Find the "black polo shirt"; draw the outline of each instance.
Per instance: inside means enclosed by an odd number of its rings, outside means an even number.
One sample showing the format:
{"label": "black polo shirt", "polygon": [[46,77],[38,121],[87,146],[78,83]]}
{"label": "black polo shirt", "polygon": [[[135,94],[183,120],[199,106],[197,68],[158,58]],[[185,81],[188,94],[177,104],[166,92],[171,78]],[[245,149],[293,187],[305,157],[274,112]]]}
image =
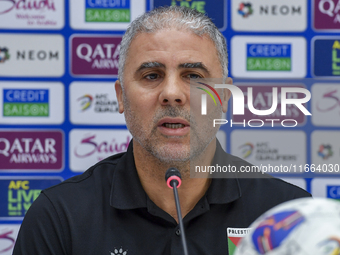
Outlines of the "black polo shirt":
{"label": "black polo shirt", "polygon": [[[132,141],[126,153],[112,156],[98,163],[82,174],[53,187],[44,190],[27,212],[22,224],[13,254],[45,255],[54,254],[71,254],[75,255],[96,254],[100,255],[183,254],[179,226],[173,218],[154,204],[148,197],[143,189],[138,177],[134,163]],[[198,254],[228,254],[227,228],[247,228],[257,217],[270,208],[285,201],[300,197],[311,196],[307,192],[295,186],[278,179],[270,178],[257,179],[231,178],[218,179],[214,178],[207,192],[190,212],[183,219],[186,232],[189,253],[193,255]],[[216,157],[238,167],[249,163],[225,153],[218,143]]]}

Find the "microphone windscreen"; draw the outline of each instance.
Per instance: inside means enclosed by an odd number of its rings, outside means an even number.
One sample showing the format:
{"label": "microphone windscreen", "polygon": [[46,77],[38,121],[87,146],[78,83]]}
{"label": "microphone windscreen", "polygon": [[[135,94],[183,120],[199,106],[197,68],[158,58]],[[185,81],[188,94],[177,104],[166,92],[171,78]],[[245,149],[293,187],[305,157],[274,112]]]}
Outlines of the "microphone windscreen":
{"label": "microphone windscreen", "polygon": [[168,181],[168,179],[172,176],[176,176],[180,178],[181,180],[181,175],[178,169],[173,167],[169,168],[166,172],[165,176],[165,180]]}

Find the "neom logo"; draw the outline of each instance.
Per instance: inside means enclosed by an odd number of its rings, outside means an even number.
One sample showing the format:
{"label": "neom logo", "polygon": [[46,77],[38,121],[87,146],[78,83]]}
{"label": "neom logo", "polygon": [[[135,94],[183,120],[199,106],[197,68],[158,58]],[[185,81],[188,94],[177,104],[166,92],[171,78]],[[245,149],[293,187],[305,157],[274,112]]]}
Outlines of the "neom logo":
{"label": "neom logo", "polygon": [[10,54],[9,53],[8,48],[4,47],[5,48],[0,48],[0,63],[3,63],[10,58]]}

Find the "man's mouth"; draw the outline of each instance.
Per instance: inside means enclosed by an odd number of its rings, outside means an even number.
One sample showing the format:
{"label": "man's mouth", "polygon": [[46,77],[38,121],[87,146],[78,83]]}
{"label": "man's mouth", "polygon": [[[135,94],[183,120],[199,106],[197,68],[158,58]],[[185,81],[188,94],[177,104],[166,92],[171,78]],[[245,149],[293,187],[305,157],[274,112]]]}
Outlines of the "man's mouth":
{"label": "man's mouth", "polygon": [[164,123],[161,125],[167,128],[173,129],[184,128],[185,126],[184,124],[178,123]]}
{"label": "man's mouth", "polygon": [[158,122],[158,126],[159,130],[163,135],[170,136],[184,136],[188,134],[190,130],[190,123],[184,119],[182,118],[172,118],[166,117],[168,118],[164,118]]}

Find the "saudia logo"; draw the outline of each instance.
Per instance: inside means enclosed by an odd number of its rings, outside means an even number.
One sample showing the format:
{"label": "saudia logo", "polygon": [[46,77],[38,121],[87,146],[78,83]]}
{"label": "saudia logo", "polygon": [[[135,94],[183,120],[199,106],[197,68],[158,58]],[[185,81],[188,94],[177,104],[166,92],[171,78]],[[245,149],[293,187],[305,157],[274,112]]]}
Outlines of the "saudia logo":
{"label": "saudia logo", "polygon": [[87,22],[131,22],[130,4],[130,0],[86,0],[86,4],[85,9],[86,7],[85,20]]}
{"label": "saudia logo", "polygon": [[14,246],[15,244],[15,238],[12,237],[14,230],[6,230],[1,232],[0,233],[0,242],[5,241],[8,243],[6,246],[0,248],[0,254],[3,253],[10,251]]}
{"label": "saudia logo", "polygon": [[3,116],[16,116],[39,117],[45,117],[49,116],[49,90],[45,89],[3,89]]}
{"label": "saudia logo", "polygon": [[25,10],[25,11],[29,10],[46,11],[44,10],[54,11],[56,10],[55,5],[53,0],[3,0],[1,1],[0,2],[0,14],[4,14],[9,12],[13,10]]}
{"label": "saudia logo", "polygon": [[0,48],[0,63],[3,63],[10,58],[10,56],[7,48],[3,47],[5,48]]}
{"label": "saudia logo", "polygon": [[84,158],[89,157],[92,155],[98,154],[98,160],[101,160],[109,155],[126,151],[130,142],[131,138],[130,135],[126,136],[125,142],[119,143],[114,139],[113,139],[109,141],[95,142],[97,138],[95,134],[94,135],[90,134],[88,134],[80,141],[80,145],[76,146],[74,150],[74,155],[79,158]]}
{"label": "saudia logo", "polygon": [[[287,114],[287,105],[292,104],[296,106],[304,115],[313,115],[302,105],[309,101],[311,97],[311,93],[307,89],[294,87],[281,87],[281,115],[286,116]],[[226,84],[215,84],[214,87],[210,86],[209,87],[218,97],[220,99],[215,89],[228,89],[231,93],[233,97],[233,115],[244,115],[244,95],[241,89],[234,85]],[[255,109],[253,103],[253,88],[248,86],[247,95],[247,106],[250,112],[255,115],[264,116],[273,114],[276,111],[278,103],[278,88],[273,86],[272,91],[272,105],[270,109],[262,110]],[[207,112],[207,98],[206,94],[201,94],[201,114],[206,116]],[[298,124],[296,120],[292,119],[285,119],[280,122],[283,127],[294,127]],[[248,121],[248,126],[253,127],[261,127],[264,125],[264,121],[259,119],[252,119]],[[213,119],[213,126],[227,124],[229,120],[223,119]],[[305,95],[305,98],[287,98],[288,93],[301,93]],[[267,119],[265,120],[271,122],[273,128],[274,122],[278,119]],[[196,83],[204,85],[208,87],[207,84],[201,82],[195,81]],[[294,122],[294,125],[288,125],[287,122]],[[259,125],[253,125],[253,122],[259,122]],[[243,126],[247,125],[246,124],[244,119]],[[211,93],[207,93],[212,97],[213,97]],[[206,92],[209,92],[204,89],[200,88]],[[233,122],[231,121],[231,127]],[[234,123],[235,124],[241,124],[239,123]]]}

